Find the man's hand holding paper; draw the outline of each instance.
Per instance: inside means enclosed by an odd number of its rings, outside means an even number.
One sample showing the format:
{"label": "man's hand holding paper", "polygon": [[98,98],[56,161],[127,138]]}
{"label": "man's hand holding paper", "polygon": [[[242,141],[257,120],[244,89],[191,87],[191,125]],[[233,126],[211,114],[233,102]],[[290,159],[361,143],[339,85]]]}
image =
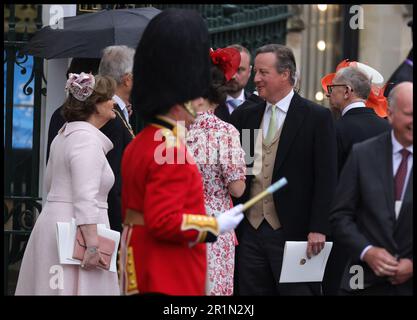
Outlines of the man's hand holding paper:
{"label": "man's hand holding paper", "polygon": [[[333,243],[331,242],[325,242],[323,247],[318,254],[312,255],[310,259],[306,255],[306,251],[309,245],[307,241],[286,241],[284,251],[283,261],[280,278],[280,283],[311,282],[320,282],[322,281],[326,265]],[[318,237],[319,240],[322,237]]]}
{"label": "man's hand holding paper", "polygon": [[326,238],[325,234],[310,232],[308,235],[307,251],[306,254],[309,259],[314,255],[318,255],[323,249],[325,244]]}

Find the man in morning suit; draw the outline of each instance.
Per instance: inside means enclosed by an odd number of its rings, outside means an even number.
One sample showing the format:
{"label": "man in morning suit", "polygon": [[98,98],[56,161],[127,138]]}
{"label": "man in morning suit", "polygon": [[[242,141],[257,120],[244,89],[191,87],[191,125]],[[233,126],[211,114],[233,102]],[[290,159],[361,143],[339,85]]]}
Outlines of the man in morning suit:
{"label": "man in morning suit", "polygon": [[121,175],[120,171],[122,156],[126,147],[134,137],[132,129],[129,123],[129,113],[128,109],[130,93],[132,89],[133,80],[132,76],[133,62],[135,50],[126,46],[109,46],[104,49],[98,72],[100,75],[113,77],[117,84],[116,92],[112,99],[115,101],[114,110],[116,114],[116,118],[109,121],[100,129],[112,142],[114,146],[112,150],[107,153],[107,158],[115,176],[115,182],[108,195],[108,212],[111,229],[122,232],[121,203]]}
{"label": "man in morning suit", "polygon": [[247,84],[251,73],[252,67],[250,63],[251,59],[251,55],[248,49],[238,44],[234,44],[227,47],[237,49],[240,53],[241,59],[240,65],[237,72],[230,81],[228,81],[226,85],[227,89],[227,93],[226,102],[219,105],[215,110],[215,115],[224,121],[230,123],[230,116],[233,111],[241,105],[247,100],[258,102],[263,101],[260,97],[245,90]]}
{"label": "man in morning suit", "polygon": [[334,237],[348,249],[351,260],[343,276],[341,293],[356,295],[412,295],[413,259],[412,245],[413,211],[412,191],[413,187],[413,83],[403,82],[394,87],[389,96],[388,118],[393,130],[354,145],[341,174],[332,208],[330,220]]}
{"label": "man in morning suit", "polygon": [[355,67],[347,67],[338,71],[330,87],[330,92],[327,93],[331,107],[335,112],[339,112],[341,116],[335,123],[338,151],[338,172],[340,173],[353,144],[371,138],[391,129],[388,121],[378,116],[372,108],[366,107],[365,103],[369,95],[371,88],[371,83],[369,78],[359,69]]}
{"label": "man in morning suit", "polygon": [[[282,177],[286,177],[289,183],[286,187],[254,205],[251,209],[245,212],[245,218],[239,226],[237,232],[238,240],[237,253],[238,295],[311,295],[318,292],[312,283],[279,284],[285,240],[308,241],[306,255],[310,257],[319,253],[323,248],[329,228],[328,216],[337,178],[336,157],[336,142],[334,126],[330,110],[303,98],[293,90],[296,68],[293,52],[286,45],[270,44],[257,49],[254,66],[255,84],[260,95],[265,101],[258,103],[247,102],[232,113],[232,123],[241,133],[245,129],[251,131],[250,148],[255,151],[254,164],[248,165],[248,171],[254,174],[247,176],[245,194],[238,200],[243,203]],[[244,148],[247,141],[242,141]],[[259,132],[256,139],[255,132]]]}
{"label": "man in morning suit", "polygon": [[[378,116],[373,109],[365,106],[365,103],[368,98],[371,88],[370,78],[357,67],[350,66],[339,70],[332,82],[328,87],[327,95],[329,99],[332,110],[342,115],[335,123],[337,143],[338,166],[339,175],[354,143],[360,142],[390,130],[390,126],[388,121]],[[328,260],[323,281],[323,290],[325,295],[338,295],[343,272],[348,261],[348,256],[345,248],[335,241]]]}

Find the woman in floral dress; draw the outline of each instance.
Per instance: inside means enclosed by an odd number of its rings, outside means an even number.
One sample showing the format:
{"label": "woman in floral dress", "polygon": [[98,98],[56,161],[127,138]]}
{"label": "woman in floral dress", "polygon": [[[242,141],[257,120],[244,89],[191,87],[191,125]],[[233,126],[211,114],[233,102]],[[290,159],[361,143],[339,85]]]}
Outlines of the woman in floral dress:
{"label": "woman in floral dress", "polygon": [[[244,152],[240,145],[239,132],[232,125],[221,120],[214,114],[215,107],[226,100],[226,91],[225,84],[236,73],[240,63],[240,54],[236,49],[226,48],[210,52],[212,63],[210,87],[206,99],[201,99],[197,111],[198,116],[187,132],[187,146],[199,168],[202,176],[204,188],[205,204],[207,215],[216,216],[232,207],[231,195],[238,198],[243,194],[245,187],[245,178],[246,168],[244,160]],[[208,264],[206,290],[206,295],[233,295],[233,281],[236,238],[233,231],[219,236],[216,242],[207,244]]]}

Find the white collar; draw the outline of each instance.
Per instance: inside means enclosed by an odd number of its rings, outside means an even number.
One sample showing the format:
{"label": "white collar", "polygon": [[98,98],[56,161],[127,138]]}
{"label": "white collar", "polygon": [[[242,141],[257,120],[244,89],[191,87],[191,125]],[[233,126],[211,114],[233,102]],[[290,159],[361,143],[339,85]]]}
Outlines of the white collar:
{"label": "white collar", "polygon": [[[403,148],[404,150],[404,146],[401,145],[395,137],[393,130],[391,130],[392,149],[393,154],[400,152]],[[406,148],[411,154],[413,154],[413,145],[411,145]]]}
{"label": "white collar", "polygon": [[342,112],[342,116],[343,116],[350,110],[354,108],[357,108],[366,107],[364,102],[360,101],[359,102],[355,102],[348,105],[344,108]]}
{"label": "white collar", "polygon": [[116,102],[122,111],[126,108],[126,104],[124,102],[119,96],[115,95],[112,98],[114,102]]}
{"label": "white collar", "polygon": [[59,131],[59,133],[63,132],[64,136],[67,136],[76,131],[85,130],[83,131],[88,131],[96,135],[96,136],[100,142],[103,150],[106,155],[113,147],[114,146],[110,139],[102,132],[100,130],[90,123],[86,121],[73,121],[71,122],[66,122],[63,126]]}
{"label": "white collar", "polygon": [[[289,93],[282,99],[275,104],[279,109],[285,113],[287,113],[289,108],[289,106],[294,95],[294,91],[292,88]],[[272,103],[268,102],[267,103],[266,110],[270,109],[272,105]]]}
{"label": "white collar", "polygon": [[231,97],[233,96],[227,95],[226,100],[227,101],[235,99],[238,99],[242,101],[243,102],[245,101],[244,90],[245,89],[242,89],[240,95],[236,98]]}

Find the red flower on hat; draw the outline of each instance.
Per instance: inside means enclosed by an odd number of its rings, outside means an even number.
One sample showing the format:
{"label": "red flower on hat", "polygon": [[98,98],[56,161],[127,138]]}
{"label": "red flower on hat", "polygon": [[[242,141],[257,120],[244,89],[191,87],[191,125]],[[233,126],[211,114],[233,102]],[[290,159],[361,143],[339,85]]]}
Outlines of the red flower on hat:
{"label": "red flower on hat", "polygon": [[229,81],[236,73],[239,67],[241,58],[240,53],[237,49],[232,48],[228,48],[220,49],[222,48],[214,50],[210,49],[210,55],[211,59],[214,65],[218,65],[223,72],[227,81]]}

